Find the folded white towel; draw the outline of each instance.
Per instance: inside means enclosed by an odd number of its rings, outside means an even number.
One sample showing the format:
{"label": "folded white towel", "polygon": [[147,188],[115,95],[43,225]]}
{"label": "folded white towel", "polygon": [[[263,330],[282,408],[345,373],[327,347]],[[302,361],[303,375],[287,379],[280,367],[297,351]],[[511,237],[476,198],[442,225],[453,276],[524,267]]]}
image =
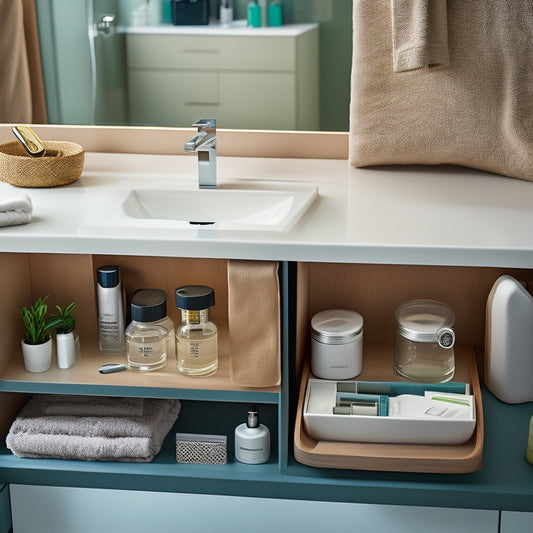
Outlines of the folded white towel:
{"label": "folded white towel", "polygon": [[0,226],[7,226],[25,224],[31,222],[33,210],[31,199],[28,195],[7,183],[0,183]]}

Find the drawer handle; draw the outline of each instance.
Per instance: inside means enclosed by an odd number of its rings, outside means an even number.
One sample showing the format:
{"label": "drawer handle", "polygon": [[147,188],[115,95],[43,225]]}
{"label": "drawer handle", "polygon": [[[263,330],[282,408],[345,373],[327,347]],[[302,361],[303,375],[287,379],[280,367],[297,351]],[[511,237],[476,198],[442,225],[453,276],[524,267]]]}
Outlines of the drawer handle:
{"label": "drawer handle", "polygon": [[185,105],[190,106],[219,106],[219,103],[217,102],[211,102],[193,101],[187,101],[186,100]]}
{"label": "drawer handle", "polygon": [[183,53],[200,54],[219,54],[219,50],[215,50],[197,49],[185,49],[184,48]]}

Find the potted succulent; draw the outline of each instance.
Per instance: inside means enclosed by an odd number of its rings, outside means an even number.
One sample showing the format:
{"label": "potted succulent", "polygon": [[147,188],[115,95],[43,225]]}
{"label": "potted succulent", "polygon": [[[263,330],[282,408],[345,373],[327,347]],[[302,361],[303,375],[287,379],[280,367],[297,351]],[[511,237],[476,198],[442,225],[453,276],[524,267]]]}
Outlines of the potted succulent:
{"label": "potted succulent", "polygon": [[74,301],[63,310],[60,306],[56,306],[57,313],[53,318],[52,324],[56,331],[56,340],[58,365],[60,369],[66,369],[73,365],[76,358],[78,339],[74,332],[76,322],[73,310],[76,304]]}
{"label": "potted succulent", "polygon": [[49,369],[51,365],[52,351],[52,343],[50,331],[56,321],[47,317],[48,308],[46,302],[48,295],[43,298],[39,298],[31,307],[23,307],[21,310],[22,317],[26,332],[25,337],[21,343],[25,367],[28,372],[43,372]]}

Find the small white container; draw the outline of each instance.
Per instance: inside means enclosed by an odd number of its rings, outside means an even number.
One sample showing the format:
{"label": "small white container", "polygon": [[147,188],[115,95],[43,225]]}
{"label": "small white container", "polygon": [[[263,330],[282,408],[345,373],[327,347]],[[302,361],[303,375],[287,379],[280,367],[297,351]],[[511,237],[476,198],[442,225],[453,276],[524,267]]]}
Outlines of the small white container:
{"label": "small white container", "polygon": [[247,422],[241,424],[236,427],[234,436],[235,448],[235,457],[237,461],[248,464],[261,464],[269,461],[270,453],[270,432],[268,428],[259,422],[259,414],[254,406],[248,413]]}
{"label": "small white container", "polygon": [[353,311],[341,309],[334,309],[320,312],[313,316],[311,323],[311,369],[314,376],[324,379],[352,379],[361,373],[363,364],[363,317],[358,313]]}

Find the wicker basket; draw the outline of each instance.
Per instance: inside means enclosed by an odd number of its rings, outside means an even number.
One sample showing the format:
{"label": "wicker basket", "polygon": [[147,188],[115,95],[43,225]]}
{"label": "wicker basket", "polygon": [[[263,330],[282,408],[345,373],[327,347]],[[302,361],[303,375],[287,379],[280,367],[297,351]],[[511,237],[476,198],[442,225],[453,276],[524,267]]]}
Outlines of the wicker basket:
{"label": "wicker basket", "polygon": [[43,141],[47,152],[45,156],[36,158],[28,155],[19,141],[13,141],[0,145],[0,180],[19,187],[28,187],[32,188],[53,187],[69,184],[77,180],[82,173],[84,162],[84,150],[80,145],[69,142]]}

